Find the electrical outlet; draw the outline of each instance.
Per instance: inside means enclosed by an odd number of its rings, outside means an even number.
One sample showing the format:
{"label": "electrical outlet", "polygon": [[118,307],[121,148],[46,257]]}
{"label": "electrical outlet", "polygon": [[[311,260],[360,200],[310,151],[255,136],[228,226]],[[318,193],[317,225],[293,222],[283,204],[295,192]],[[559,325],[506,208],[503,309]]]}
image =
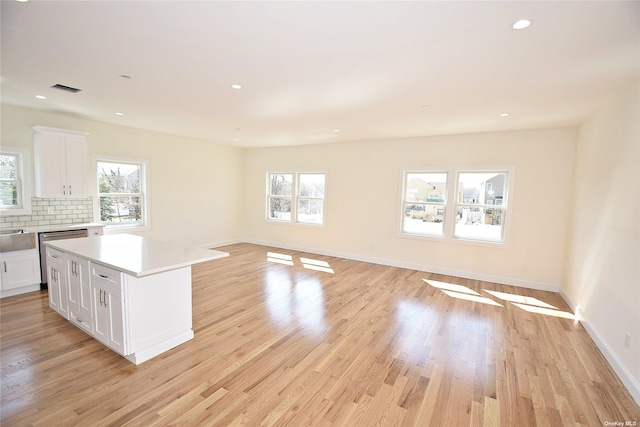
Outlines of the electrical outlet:
{"label": "electrical outlet", "polygon": [[625,348],[629,349],[630,348],[631,338],[631,334],[628,332],[626,332],[625,335],[624,344]]}
{"label": "electrical outlet", "polygon": [[54,214],[55,212],[55,208],[53,206],[49,206],[47,210],[47,214]]}

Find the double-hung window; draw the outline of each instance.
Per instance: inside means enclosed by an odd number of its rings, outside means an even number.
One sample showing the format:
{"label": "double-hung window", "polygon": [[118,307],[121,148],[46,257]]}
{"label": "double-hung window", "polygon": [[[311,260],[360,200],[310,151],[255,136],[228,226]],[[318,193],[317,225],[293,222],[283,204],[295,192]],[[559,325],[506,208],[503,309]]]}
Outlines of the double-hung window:
{"label": "double-hung window", "polygon": [[319,225],[324,225],[325,185],[325,173],[303,173],[267,173],[267,220],[288,223]]}
{"label": "double-hung window", "polygon": [[29,167],[30,161],[28,154],[28,150],[20,147],[4,147],[0,153],[0,211],[4,211],[8,215],[31,214],[31,190],[30,188],[32,184],[30,179],[31,171]]}
{"label": "double-hung window", "polygon": [[507,171],[485,172],[475,172],[457,172],[457,195],[455,209],[456,216],[455,221],[454,237],[458,238],[491,242],[504,242],[504,231],[503,224],[506,211],[507,181],[508,175]]}
{"label": "double-hung window", "polygon": [[403,176],[403,186],[401,234],[414,236],[437,237],[448,239],[494,243],[505,243],[506,235],[505,227],[509,196],[512,186],[513,168],[457,170],[450,168],[446,170],[429,170],[405,172]]}
{"label": "double-hung window", "polygon": [[100,221],[107,227],[136,227],[145,226],[147,221],[146,204],[146,170],[144,162],[98,159],[96,164]]}
{"label": "double-hung window", "polygon": [[405,185],[404,190],[402,232],[410,234],[433,236],[444,236],[444,231],[443,225],[446,208],[447,188],[447,180],[448,174],[444,172],[406,172],[405,177]]}

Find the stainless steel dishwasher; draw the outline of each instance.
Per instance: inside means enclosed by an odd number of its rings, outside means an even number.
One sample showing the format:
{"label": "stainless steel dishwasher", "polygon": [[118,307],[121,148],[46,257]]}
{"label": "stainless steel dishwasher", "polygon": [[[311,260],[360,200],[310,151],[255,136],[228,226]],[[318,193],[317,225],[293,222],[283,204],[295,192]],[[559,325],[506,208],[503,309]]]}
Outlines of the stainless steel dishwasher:
{"label": "stainless steel dishwasher", "polygon": [[77,229],[75,230],[56,231],[48,232],[42,232],[38,234],[40,256],[41,278],[41,289],[47,289],[47,276],[46,253],[46,249],[44,242],[55,240],[59,240],[77,238],[88,237],[88,229]]}

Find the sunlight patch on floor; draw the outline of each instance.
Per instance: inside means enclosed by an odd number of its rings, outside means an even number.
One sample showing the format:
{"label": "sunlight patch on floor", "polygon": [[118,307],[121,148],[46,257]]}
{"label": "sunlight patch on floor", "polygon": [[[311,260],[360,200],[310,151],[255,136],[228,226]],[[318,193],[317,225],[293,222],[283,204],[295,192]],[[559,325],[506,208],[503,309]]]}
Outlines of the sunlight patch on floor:
{"label": "sunlight patch on floor", "polygon": [[423,281],[432,286],[443,290],[447,290],[452,291],[456,293],[462,293],[479,296],[480,294],[463,285],[458,285],[447,283],[431,280],[426,279],[422,279]]}
{"label": "sunlight patch on floor", "polygon": [[536,298],[500,292],[496,291],[484,290],[486,292],[502,300],[517,303],[529,305],[552,309],[557,309],[557,308],[540,300]]}
{"label": "sunlight patch on floor", "polygon": [[268,252],[267,255],[267,261],[270,262],[278,263],[287,265],[292,266],[294,265],[291,255],[282,254],[274,252]]}
{"label": "sunlight patch on floor", "polygon": [[516,306],[524,310],[529,312],[541,314],[558,317],[575,320],[576,316],[571,313],[558,310],[526,305],[518,303],[512,303]]}
{"label": "sunlight patch on floor", "polygon": [[300,259],[303,264],[303,268],[334,274],[334,271],[326,261],[318,260],[307,258],[301,257]]}
{"label": "sunlight patch on floor", "polygon": [[469,301],[482,303],[491,305],[503,307],[502,305],[488,298],[470,294],[466,293],[462,293],[441,289],[446,295],[456,298]]}

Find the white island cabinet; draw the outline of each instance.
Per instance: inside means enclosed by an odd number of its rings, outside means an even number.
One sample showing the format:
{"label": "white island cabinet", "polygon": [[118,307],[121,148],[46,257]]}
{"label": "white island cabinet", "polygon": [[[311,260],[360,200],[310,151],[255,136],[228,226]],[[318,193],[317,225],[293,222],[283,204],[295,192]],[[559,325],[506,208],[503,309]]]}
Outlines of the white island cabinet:
{"label": "white island cabinet", "polygon": [[118,234],[47,242],[47,256],[55,256],[54,266],[49,268],[50,298],[50,307],[74,324],[135,364],[141,363],[193,338],[192,321],[191,265],[228,256],[228,253],[198,248],[187,249],[178,245],[128,234]]}

